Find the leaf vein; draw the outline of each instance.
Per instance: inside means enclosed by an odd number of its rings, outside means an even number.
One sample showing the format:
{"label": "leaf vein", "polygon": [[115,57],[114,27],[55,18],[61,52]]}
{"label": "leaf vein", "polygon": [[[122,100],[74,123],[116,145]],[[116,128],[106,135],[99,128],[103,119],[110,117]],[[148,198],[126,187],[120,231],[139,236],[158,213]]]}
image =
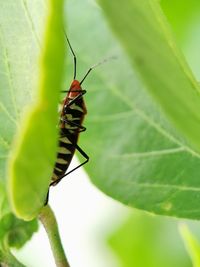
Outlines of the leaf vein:
{"label": "leaf vein", "polygon": [[188,152],[193,156],[200,158],[200,154],[191,148],[186,145],[184,145],[177,139],[172,135],[170,134],[164,129],[156,122],[151,118],[143,111],[137,107],[134,106],[132,101],[131,101],[118,90],[114,90],[113,88],[110,88],[111,92],[116,95],[119,99],[125,103],[134,111],[150,125],[154,128],[165,137],[172,141],[175,144],[181,146],[179,147],[184,147],[187,152]]}
{"label": "leaf vein", "polygon": [[33,37],[34,36],[37,43],[40,48],[41,48],[40,41],[35,28],[34,23],[32,19],[31,15],[28,8],[27,2],[26,0],[22,0],[22,5],[24,9],[25,13],[30,25],[32,33],[33,33]]}
{"label": "leaf vein", "polygon": [[0,137],[0,144],[1,144],[7,149],[11,148],[10,147],[9,143],[1,136]]}
{"label": "leaf vein", "polygon": [[136,157],[141,158],[146,157],[150,157],[166,155],[177,153],[184,152],[185,150],[186,152],[185,147],[180,147],[176,148],[172,148],[160,150],[151,151],[141,152],[128,153],[120,155],[113,155],[110,157],[114,158],[118,157],[123,158]]}
{"label": "leaf vein", "polygon": [[16,118],[15,120],[11,114],[10,114],[8,110],[2,102],[0,102],[0,107],[2,111],[6,114],[8,118],[18,126],[18,122],[17,124]]}
{"label": "leaf vein", "polygon": [[[16,101],[16,97],[14,93],[13,80],[11,72],[11,67],[9,61],[8,51],[4,44],[5,44],[5,41],[4,43],[2,39],[3,37],[1,28],[1,24],[0,26],[0,32],[1,30],[0,36],[0,40],[2,44],[3,50],[3,54],[5,62],[6,71],[7,71],[9,85],[9,89],[11,96],[11,98],[15,112],[17,119],[19,116],[19,114],[17,108]],[[17,121],[13,118],[12,122],[14,119],[15,123]],[[8,117],[12,117],[11,115]]]}
{"label": "leaf vein", "polygon": [[175,189],[179,191],[189,191],[200,192],[200,187],[185,186],[181,185],[168,184],[164,184],[152,183],[153,184],[147,183],[142,183],[130,181],[118,181],[121,183],[131,185],[144,187],[159,188],[166,188]]}

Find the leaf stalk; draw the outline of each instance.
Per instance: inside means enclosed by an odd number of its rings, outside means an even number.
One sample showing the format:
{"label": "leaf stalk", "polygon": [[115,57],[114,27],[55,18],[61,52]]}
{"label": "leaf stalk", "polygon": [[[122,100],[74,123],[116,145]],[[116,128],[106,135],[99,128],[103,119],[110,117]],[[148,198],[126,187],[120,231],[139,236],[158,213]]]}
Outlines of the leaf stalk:
{"label": "leaf stalk", "polygon": [[39,215],[39,218],[45,229],[47,233],[51,247],[54,256],[55,262],[57,267],[70,267],[69,263],[68,262],[62,245],[61,240],[59,233],[57,222],[54,214],[50,206],[48,205],[47,205],[43,207]]}

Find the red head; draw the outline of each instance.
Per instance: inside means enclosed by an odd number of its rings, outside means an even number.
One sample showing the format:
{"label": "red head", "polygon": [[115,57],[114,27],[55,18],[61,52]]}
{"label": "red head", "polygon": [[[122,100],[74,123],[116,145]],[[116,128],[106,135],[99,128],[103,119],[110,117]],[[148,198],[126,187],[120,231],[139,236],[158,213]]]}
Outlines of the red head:
{"label": "red head", "polygon": [[77,95],[81,93],[79,92],[83,90],[82,89],[79,81],[77,80],[73,80],[70,87],[68,97],[73,98],[77,96]]}

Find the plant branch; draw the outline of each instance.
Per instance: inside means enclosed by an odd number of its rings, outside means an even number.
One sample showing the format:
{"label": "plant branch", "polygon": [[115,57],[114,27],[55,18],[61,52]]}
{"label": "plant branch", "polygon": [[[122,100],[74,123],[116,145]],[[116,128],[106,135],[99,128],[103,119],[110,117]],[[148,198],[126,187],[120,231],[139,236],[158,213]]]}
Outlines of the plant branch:
{"label": "plant branch", "polygon": [[39,218],[43,225],[47,233],[52,250],[54,256],[55,262],[57,267],[70,267],[70,266],[65,255],[63,247],[61,241],[59,233],[58,228],[57,222],[54,214],[52,210],[49,205],[47,205],[43,207],[40,213]]}

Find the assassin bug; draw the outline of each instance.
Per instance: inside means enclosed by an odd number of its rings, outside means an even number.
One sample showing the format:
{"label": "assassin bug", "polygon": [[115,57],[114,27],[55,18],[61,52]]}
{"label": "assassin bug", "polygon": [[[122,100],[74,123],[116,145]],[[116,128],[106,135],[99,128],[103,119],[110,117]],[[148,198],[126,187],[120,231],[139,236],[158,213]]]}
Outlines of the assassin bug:
{"label": "assassin bug", "polygon": [[[85,116],[87,112],[83,96],[87,91],[81,88],[84,81],[88,75],[93,69],[102,64],[106,62],[109,59],[104,59],[104,60],[89,68],[88,70],[80,82],[76,78],[77,62],[76,57],[69,40],[67,36],[64,32],[69,47],[74,59],[74,73],[73,80],[68,91],[62,91],[68,94],[64,97],[62,109],[60,115],[59,127],[60,129],[59,137],[58,150],[57,156],[51,180],[50,186],[54,186],[58,184],[63,178],[85,164],[89,161],[89,156],[79,147],[77,143],[80,132],[87,130],[82,124]],[[71,170],[67,172],[69,166],[73,157],[75,150],[78,150],[81,155],[85,158],[85,161]],[[49,191],[48,191],[45,204],[48,204]]]}
{"label": "assassin bug", "polygon": [[[65,36],[74,59],[74,75],[73,80],[70,87],[68,91],[63,91],[68,93],[64,99],[60,117],[59,128],[60,128],[59,139],[58,152],[57,157],[52,176],[50,186],[54,186],[60,182],[63,178],[83,165],[89,161],[89,157],[77,144],[79,133],[85,131],[86,129],[82,124],[85,116],[87,112],[83,96],[86,92],[86,90],[83,90],[81,86],[85,79],[91,71],[95,66],[91,67],[87,72],[81,81],[76,80],[76,56],[74,52],[67,36]],[[75,152],[77,149],[85,159],[85,161],[73,169],[66,173]]]}

